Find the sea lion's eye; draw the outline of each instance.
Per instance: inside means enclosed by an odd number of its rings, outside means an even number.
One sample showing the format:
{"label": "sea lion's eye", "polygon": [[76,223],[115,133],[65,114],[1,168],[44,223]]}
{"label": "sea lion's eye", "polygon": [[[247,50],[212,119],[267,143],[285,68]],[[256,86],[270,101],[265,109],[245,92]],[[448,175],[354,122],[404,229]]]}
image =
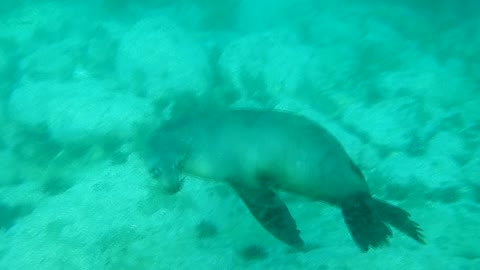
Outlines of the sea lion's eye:
{"label": "sea lion's eye", "polygon": [[177,162],[174,166],[175,169],[179,171],[182,171],[184,169],[184,165],[183,162]]}
{"label": "sea lion's eye", "polygon": [[158,178],[162,175],[162,170],[157,167],[153,167],[155,168],[150,169],[150,174],[153,178],[157,179]]}

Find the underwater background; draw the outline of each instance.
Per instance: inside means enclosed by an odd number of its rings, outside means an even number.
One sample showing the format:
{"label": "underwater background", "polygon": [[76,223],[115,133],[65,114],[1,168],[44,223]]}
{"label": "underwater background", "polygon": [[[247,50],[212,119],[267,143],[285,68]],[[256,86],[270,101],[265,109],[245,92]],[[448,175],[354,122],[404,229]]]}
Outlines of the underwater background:
{"label": "underwater background", "polygon": [[[480,1],[472,0],[242,0],[149,0],[139,1],[117,0],[25,1],[1,0],[0,8],[0,270],[50,269],[438,269],[480,269]],[[251,215],[241,200],[226,185],[189,178],[178,194],[170,197],[158,192],[138,151],[144,132],[168,119],[197,108],[203,109],[254,108],[286,110],[304,115],[325,127],[336,136],[365,174],[373,194],[407,210],[423,229],[427,244],[420,245],[395,230],[390,246],[362,253],[351,239],[339,209],[286,194],[280,194],[295,218],[304,240],[317,248],[306,252],[295,252],[266,232]]]}

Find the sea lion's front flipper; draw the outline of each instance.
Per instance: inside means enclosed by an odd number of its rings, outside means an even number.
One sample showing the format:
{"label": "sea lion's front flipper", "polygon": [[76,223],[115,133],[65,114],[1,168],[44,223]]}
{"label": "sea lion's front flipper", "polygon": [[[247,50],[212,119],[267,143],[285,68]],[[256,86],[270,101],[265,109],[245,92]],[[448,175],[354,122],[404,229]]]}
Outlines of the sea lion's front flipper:
{"label": "sea lion's front flipper", "polygon": [[295,247],[302,247],[304,243],[300,236],[300,232],[297,228],[296,224],[287,207],[274,192],[266,188],[252,188],[237,184],[232,184],[232,186],[245,203],[250,211],[260,224],[276,238],[289,245]]}

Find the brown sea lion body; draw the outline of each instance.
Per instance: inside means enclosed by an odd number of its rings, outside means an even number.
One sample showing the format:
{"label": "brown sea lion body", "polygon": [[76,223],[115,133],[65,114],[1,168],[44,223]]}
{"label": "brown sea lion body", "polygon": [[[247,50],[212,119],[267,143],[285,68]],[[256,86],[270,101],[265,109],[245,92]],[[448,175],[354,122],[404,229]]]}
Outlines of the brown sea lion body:
{"label": "brown sea lion body", "polygon": [[149,141],[146,162],[166,193],[174,193],[180,190],[182,183],[182,174],[192,175],[201,178],[222,181],[230,184],[262,226],[280,240],[292,246],[301,247],[303,243],[295,222],[284,203],[276,195],[274,190],[281,190],[297,194],[313,200],[326,202],[341,208],[347,225],[354,240],[363,251],[386,244],[392,233],[387,224],[391,225],[418,241],[423,243],[421,232],[416,223],[409,219],[409,214],[401,209],[373,198],[370,193],[363,175],[334,136],[317,124],[304,117],[290,113],[274,111],[248,110],[235,110],[221,113],[201,114],[194,114],[170,121],[154,132]]}

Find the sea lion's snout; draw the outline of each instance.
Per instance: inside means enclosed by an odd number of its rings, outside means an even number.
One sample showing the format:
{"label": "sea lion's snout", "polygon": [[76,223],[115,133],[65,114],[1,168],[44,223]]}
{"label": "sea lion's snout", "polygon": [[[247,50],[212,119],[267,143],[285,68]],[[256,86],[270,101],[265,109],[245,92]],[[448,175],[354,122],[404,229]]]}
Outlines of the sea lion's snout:
{"label": "sea lion's snout", "polygon": [[150,174],[152,178],[156,180],[156,184],[158,185],[160,190],[165,194],[170,195],[177,194],[175,193],[179,192],[183,185],[183,179],[179,177],[178,173],[174,172],[168,172],[167,170],[163,170],[158,167],[152,167],[154,168],[150,169]]}

